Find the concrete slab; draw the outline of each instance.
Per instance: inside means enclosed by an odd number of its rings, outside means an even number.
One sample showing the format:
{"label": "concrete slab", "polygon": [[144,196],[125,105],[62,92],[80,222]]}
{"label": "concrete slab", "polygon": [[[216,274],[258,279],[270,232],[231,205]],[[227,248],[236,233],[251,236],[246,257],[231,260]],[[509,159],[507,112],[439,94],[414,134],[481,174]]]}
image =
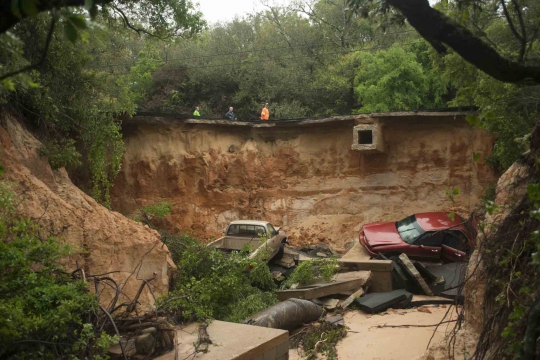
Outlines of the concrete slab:
{"label": "concrete slab", "polygon": [[370,259],[370,255],[364,247],[358,242],[355,243],[355,244],[347,253],[343,255],[341,259],[346,260],[353,260],[366,261]]}
{"label": "concrete slab", "polygon": [[365,311],[367,313],[378,313],[403,302],[412,300],[412,294],[404,290],[400,289],[401,290],[396,290],[386,293],[374,293],[365,295],[357,299],[356,300],[361,310]]}
{"label": "concrete slab", "polygon": [[212,342],[207,353],[195,353],[194,343],[198,341],[198,323],[193,323],[186,327],[182,328],[176,327],[177,350],[178,354],[172,351],[155,359],[158,360],[192,359],[197,360],[241,360],[264,359],[275,360],[280,359],[283,355],[288,353],[288,331],[219,321],[214,320],[210,323],[207,330],[209,337]]}
{"label": "concrete slab", "polygon": [[293,289],[278,291],[277,296],[280,301],[282,301],[293,298],[310,300],[313,299],[341,293],[350,290],[356,291],[368,282],[370,273],[365,271],[366,276],[362,278],[356,278],[349,280],[334,281],[326,283],[320,283]]}

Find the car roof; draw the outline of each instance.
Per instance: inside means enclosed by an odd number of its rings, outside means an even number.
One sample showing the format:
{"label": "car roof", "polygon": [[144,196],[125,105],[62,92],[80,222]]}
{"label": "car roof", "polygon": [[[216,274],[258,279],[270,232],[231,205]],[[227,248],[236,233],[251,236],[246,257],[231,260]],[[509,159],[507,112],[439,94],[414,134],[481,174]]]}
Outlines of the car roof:
{"label": "car roof", "polygon": [[236,224],[245,225],[256,225],[265,226],[270,223],[266,221],[252,220],[237,220],[231,222],[230,225],[238,225]]}
{"label": "car roof", "polygon": [[419,224],[423,229],[427,231],[440,230],[446,229],[454,226],[456,230],[463,229],[465,225],[458,225],[464,222],[463,218],[456,213],[453,221],[449,216],[450,212],[427,212],[425,213],[419,213],[415,214],[416,219]]}

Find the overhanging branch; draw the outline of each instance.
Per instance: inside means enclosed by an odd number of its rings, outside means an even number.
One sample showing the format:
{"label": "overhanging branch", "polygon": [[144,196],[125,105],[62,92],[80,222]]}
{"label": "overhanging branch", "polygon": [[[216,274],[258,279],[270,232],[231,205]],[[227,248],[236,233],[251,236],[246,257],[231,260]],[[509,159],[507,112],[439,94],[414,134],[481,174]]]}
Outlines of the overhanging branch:
{"label": "overhanging branch", "polygon": [[54,16],[51,16],[51,22],[47,36],[44,50],[39,61],[36,63],[27,66],[15,71],[0,76],[0,81],[27,71],[37,68],[42,65],[46,58],[54,30],[56,22]]}
{"label": "overhanging branch", "polygon": [[[532,81],[540,84],[540,66],[527,66],[518,62],[511,61],[503,57],[496,51],[466,28],[456,23],[440,12],[432,8],[427,0],[387,0],[388,4],[400,11],[418,32],[423,37],[439,51],[443,50],[445,45],[451,48],[468,62],[492,77],[503,82],[515,83],[527,81]],[[353,4],[358,0],[351,0]]]}
{"label": "overhanging branch", "polygon": [[[12,0],[0,0],[0,34],[4,33],[28,16],[25,12],[21,10],[21,18],[12,12]],[[68,7],[81,7],[85,5],[85,0],[51,0],[43,1],[36,2],[37,12],[41,12]],[[103,5],[111,2],[114,0],[95,0],[95,5]]]}

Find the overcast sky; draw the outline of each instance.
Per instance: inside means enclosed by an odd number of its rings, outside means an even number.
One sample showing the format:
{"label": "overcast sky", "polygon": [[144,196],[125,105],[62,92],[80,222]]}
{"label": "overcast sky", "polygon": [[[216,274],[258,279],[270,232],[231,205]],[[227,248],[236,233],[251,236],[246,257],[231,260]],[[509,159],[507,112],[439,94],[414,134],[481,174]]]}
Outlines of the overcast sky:
{"label": "overcast sky", "polygon": [[[264,9],[259,0],[199,0],[199,8],[202,13],[204,18],[210,25],[217,22],[224,21],[229,21],[233,20],[235,16],[241,16]],[[273,4],[288,3],[291,1],[283,0],[278,0],[272,1],[272,0],[268,2]]]}
{"label": "overcast sky", "polygon": [[[217,22],[224,22],[233,20],[237,16],[241,16],[265,9],[260,0],[198,0],[200,10],[203,14],[205,20],[211,25]],[[263,0],[273,5],[281,5],[288,4],[293,0]],[[431,5],[435,4],[439,0],[429,0]],[[197,0],[192,0],[195,4]]]}

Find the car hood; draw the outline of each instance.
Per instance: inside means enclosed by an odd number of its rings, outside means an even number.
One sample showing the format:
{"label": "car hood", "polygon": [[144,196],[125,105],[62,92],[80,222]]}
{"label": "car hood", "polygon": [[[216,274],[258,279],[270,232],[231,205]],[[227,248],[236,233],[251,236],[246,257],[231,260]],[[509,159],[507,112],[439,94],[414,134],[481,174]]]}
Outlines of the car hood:
{"label": "car hood", "polygon": [[393,245],[403,244],[404,242],[397,231],[396,227],[394,222],[379,222],[365,225],[363,229],[364,233],[365,240],[370,246]]}

